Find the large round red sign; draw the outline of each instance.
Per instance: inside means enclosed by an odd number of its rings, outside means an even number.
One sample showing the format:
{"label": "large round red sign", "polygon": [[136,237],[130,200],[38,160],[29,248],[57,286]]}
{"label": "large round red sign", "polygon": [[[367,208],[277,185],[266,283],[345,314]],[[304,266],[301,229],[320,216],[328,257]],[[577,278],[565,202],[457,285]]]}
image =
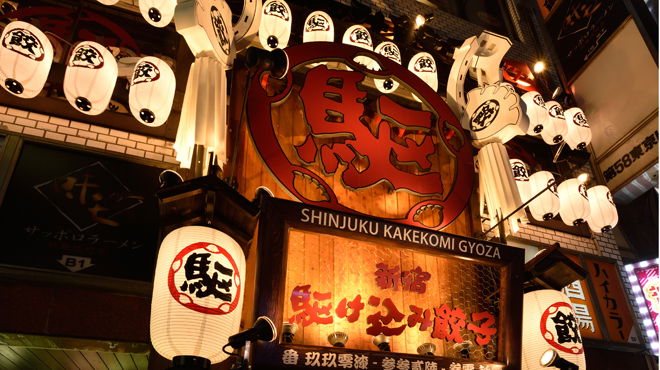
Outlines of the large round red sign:
{"label": "large round red sign", "polygon": [[[247,113],[249,130],[260,157],[280,184],[293,196],[305,203],[341,211],[366,214],[416,226],[438,229],[444,228],[460,214],[467,203],[473,187],[473,168],[471,145],[460,124],[447,105],[428,85],[402,66],[370,51],[343,44],[317,42],[297,45],[286,49],[290,68],[279,89],[265,84],[264,71],[258,71],[250,83],[247,102]],[[395,93],[385,94],[377,89],[378,83],[388,79],[395,80],[400,86]]]}

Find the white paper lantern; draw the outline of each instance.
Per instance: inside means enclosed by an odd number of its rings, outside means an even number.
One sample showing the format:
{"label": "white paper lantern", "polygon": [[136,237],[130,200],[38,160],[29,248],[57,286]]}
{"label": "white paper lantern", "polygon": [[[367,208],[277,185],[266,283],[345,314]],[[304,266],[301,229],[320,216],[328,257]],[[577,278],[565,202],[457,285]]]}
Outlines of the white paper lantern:
{"label": "white paper lantern", "polygon": [[23,98],[31,98],[37,95],[43,88],[47,79],[53,59],[53,48],[46,35],[34,26],[26,22],[14,21],[5,26],[1,36],[0,49],[0,82],[4,89],[16,96]]}
{"label": "white paper lantern", "polygon": [[473,140],[473,145],[478,147],[495,142],[505,143],[517,135],[526,135],[529,122],[520,105],[520,99],[510,84],[500,83],[498,84],[486,84],[471,90],[467,94],[467,103],[465,111],[461,119],[463,127],[469,127]]}
{"label": "white paper lantern", "polygon": [[273,50],[277,48],[283,49],[287,47],[291,31],[292,15],[289,6],[285,1],[279,0],[267,0],[263,5],[261,20],[259,31],[259,39],[263,48],[267,50]]}
{"label": "white paper lantern", "polygon": [[530,198],[529,178],[529,174],[527,166],[524,162],[519,159],[510,159],[510,164],[513,175],[522,203],[527,202]]}
{"label": "white paper lantern", "polygon": [[530,122],[527,133],[529,135],[540,135],[549,118],[549,115],[545,105],[544,99],[542,98],[541,94],[535,91],[531,91],[522,95],[521,98],[524,104],[526,114]]}
{"label": "white paper lantern", "polygon": [[107,107],[113,92],[118,74],[117,64],[112,54],[102,45],[89,41],[83,41],[76,45],[71,53],[65,73],[63,85],[65,95],[70,104],[81,112],[90,115],[97,115],[103,112]]}
{"label": "white paper lantern", "polygon": [[176,82],[174,73],[167,63],[156,57],[146,57],[139,60],[136,64],[131,78],[129,92],[129,105],[132,115],[140,122],[151,127],[156,127],[162,125],[167,120],[171,109],[176,87]]}
{"label": "white paper lantern", "polygon": [[[395,62],[400,65],[402,63],[400,50],[394,43],[389,41],[385,41],[376,46],[374,51],[379,54]],[[398,88],[399,84],[398,82],[391,78],[385,79],[375,79],[374,82],[376,86],[379,91],[386,94],[394,92]]]}
{"label": "white paper lantern", "polygon": [[563,181],[558,187],[558,194],[560,201],[560,210],[559,212],[563,222],[570,226],[577,225],[586,221],[590,213],[590,208],[585,185],[576,178]]}
{"label": "white paper lantern", "polygon": [[[529,183],[530,197],[533,197],[543,191],[540,195],[533,200],[529,205],[529,209],[534,219],[540,220],[549,220],[555,217],[559,211],[560,207],[560,203],[557,191],[556,182],[552,173],[545,171],[539,171],[529,176]],[[549,190],[544,190],[549,186]]]}
{"label": "white paper lantern", "polygon": [[559,144],[564,140],[567,133],[567,126],[563,110],[560,104],[555,101],[549,101],[545,103],[545,105],[548,111],[548,119],[541,132],[542,138],[546,144],[550,145]]}
{"label": "white paper lantern", "polygon": [[587,194],[589,202],[590,214],[586,219],[591,230],[598,233],[610,231],[618,222],[618,213],[610,192],[609,187],[602,185],[597,185],[587,190]]}
{"label": "white paper lantern", "polygon": [[139,9],[144,19],[153,26],[158,27],[165,27],[171,22],[174,15],[177,2],[176,0],[139,0]]}
{"label": "white paper lantern", "polygon": [[574,107],[566,110],[564,114],[567,126],[567,133],[565,139],[566,143],[573,150],[577,149],[584,150],[591,141],[592,135],[589,125],[583,111],[580,108]]}
{"label": "white paper lantern", "polygon": [[541,366],[540,360],[545,351],[552,349],[562,358],[578,366],[580,370],[586,370],[586,365],[582,340],[579,331],[579,323],[568,296],[556,290],[538,290],[524,294],[523,305],[522,370],[539,370],[547,368]]}
{"label": "white paper lantern", "polygon": [[118,0],[96,0],[102,4],[107,5],[114,5],[120,1]]}
{"label": "white paper lantern", "polygon": [[[373,44],[371,36],[368,30],[363,25],[353,25],[346,30],[342,39],[342,43],[373,51]],[[366,56],[356,56],[354,61],[370,69],[377,69],[379,68],[376,61]]]}
{"label": "white paper lantern", "polygon": [[158,353],[167,359],[171,359],[175,356],[196,356],[205,358],[214,363],[224,360],[228,355],[222,352],[222,348],[227,342],[228,337],[239,332],[244,295],[245,265],[245,257],[238,243],[226,234],[209,227],[199,226],[187,226],[172,231],[164,239],[159,250],[153,288],[150,327],[151,342]]}
{"label": "white paper lantern", "polygon": [[334,42],[334,26],[331,17],[326,13],[322,11],[315,11],[310,13],[305,22],[303,33],[303,43],[312,42]]}
{"label": "white paper lantern", "polygon": [[[426,83],[435,91],[437,91],[438,85],[437,66],[433,57],[429,53],[421,52],[414,55],[409,62],[408,69],[414,74]],[[422,101],[414,94],[412,94],[413,98],[418,101]]]}

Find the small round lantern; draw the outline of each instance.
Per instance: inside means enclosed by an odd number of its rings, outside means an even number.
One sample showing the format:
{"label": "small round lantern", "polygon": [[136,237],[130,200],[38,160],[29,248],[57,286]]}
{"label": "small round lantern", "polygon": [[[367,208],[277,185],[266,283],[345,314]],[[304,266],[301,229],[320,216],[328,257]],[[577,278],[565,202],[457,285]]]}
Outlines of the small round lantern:
{"label": "small round lantern", "polygon": [[524,102],[525,112],[530,122],[527,134],[530,135],[540,135],[549,118],[548,112],[545,106],[545,103],[540,93],[533,90],[522,95],[520,99]]}
{"label": "small round lantern", "polygon": [[558,194],[560,201],[560,210],[559,212],[563,222],[568,226],[578,225],[585,222],[590,213],[590,208],[585,185],[576,178],[563,181],[558,187]]}
{"label": "small round lantern", "polygon": [[63,85],[65,95],[70,104],[81,112],[90,115],[97,115],[105,111],[110,101],[115,85],[118,74],[117,64],[112,54],[103,46],[97,43],[89,41],[83,41],[76,45],[70,55],[65,73]]}
{"label": "small round lantern", "polygon": [[[547,171],[537,171],[529,177],[529,185],[530,197],[534,197],[542,191],[544,191],[529,204],[529,209],[533,217],[537,220],[549,220],[555,217],[559,211],[560,207],[560,203],[557,191],[556,183],[553,174]],[[548,186],[549,190],[545,190]]]}
{"label": "small round lantern", "polygon": [[567,126],[563,110],[560,104],[555,101],[550,101],[545,104],[548,111],[548,119],[541,132],[542,138],[546,144],[550,145],[559,144],[564,140],[567,133]]}
{"label": "small round lantern", "polygon": [[[438,88],[438,84],[437,67],[434,58],[429,53],[421,52],[414,55],[409,62],[408,69],[414,74],[426,83],[436,92]],[[420,101],[418,97],[413,94],[413,98],[418,101]]]}
{"label": "small round lantern", "polygon": [[140,122],[151,127],[156,127],[162,125],[167,119],[170,113],[175,92],[176,84],[175,76],[169,65],[160,59],[155,57],[146,57],[141,59],[137,62],[131,78],[129,92],[129,105],[132,115]]}
{"label": "small round lantern", "polygon": [[303,33],[303,43],[312,42],[334,42],[334,26],[331,17],[326,13],[322,11],[315,11],[310,13],[305,22]]}
{"label": "small round lantern", "polygon": [[165,27],[171,22],[174,15],[177,2],[176,0],[139,0],[139,6],[140,12],[146,21],[153,26],[158,27]]}
{"label": "small round lantern", "polygon": [[292,15],[289,6],[285,1],[279,0],[268,0],[263,4],[259,34],[259,39],[263,48],[267,50],[273,50],[277,48],[283,49],[287,47],[291,31]]}
{"label": "small round lantern", "polygon": [[579,330],[579,323],[568,297],[560,291],[547,289],[524,293],[523,302],[523,309],[522,366],[522,370],[531,370],[542,369],[541,358],[546,351],[550,349],[554,350],[559,357],[576,365],[581,369],[586,369],[584,350],[581,336]]}
{"label": "small round lantern", "polygon": [[159,354],[168,359],[178,356],[195,356],[207,359],[212,363],[217,363],[228,357],[222,350],[229,337],[239,331],[244,294],[245,257],[238,243],[226,234],[209,227],[199,226],[186,226],[173,231],[164,238],[159,251],[154,280],[151,311],[150,330],[152,344]]}
{"label": "small round lantern", "polygon": [[565,110],[564,114],[567,126],[567,133],[565,139],[566,143],[573,150],[577,149],[582,150],[586,149],[586,146],[591,142],[592,136],[591,130],[583,111],[580,108],[575,107]]}
{"label": "small round lantern", "polygon": [[[376,46],[374,51],[379,54],[395,62],[400,65],[402,63],[400,50],[394,43],[389,41],[385,41]],[[375,79],[374,83],[379,91],[386,94],[394,92],[398,88],[399,84],[398,82],[391,78],[385,79]]]}
{"label": "small round lantern", "polygon": [[618,222],[618,213],[610,192],[609,187],[602,185],[597,185],[587,190],[587,195],[589,202],[590,214],[586,219],[591,230],[597,233],[606,232],[610,231]]}
{"label": "small round lantern", "polygon": [[53,48],[46,35],[34,26],[26,22],[14,21],[5,26],[1,36],[0,47],[0,82],[5,90],[16,96],[23,98],[31,98],[39,94],[46,82],[53,59]]}

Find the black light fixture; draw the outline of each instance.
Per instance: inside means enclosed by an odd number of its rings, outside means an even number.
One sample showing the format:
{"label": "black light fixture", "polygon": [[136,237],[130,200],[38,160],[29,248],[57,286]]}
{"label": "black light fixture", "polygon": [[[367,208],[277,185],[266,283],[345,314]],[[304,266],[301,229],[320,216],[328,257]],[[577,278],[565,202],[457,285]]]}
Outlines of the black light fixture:
{"label": "black light fixture", "polygon": [[372,340],[373,344],[377,346],[378,347],[380,351],[388,352],[392,351],[391,350],[389,343],[390,341],[390,337],[383,334],[379,334],[378,336],[374,336]]}
{"label": "black light fixture", "polygon": [[246,342],[257,340],[271,342],[277,337],[277,331],[272,321],[267,316],[260,316],[255,322],[252,328],[231,336],[228,339],[227,345],[235,349],[238,349],[244,346]]}
{"label": "black light fixture", "polygon": [[282,333],[282,338],[283,342],[289,344],[293,343],[295,335],[296,331],[297,333],[298,326],[296,323],[283,322]]}
{"label": "black light fixture", "polygon": [[330,334],[327,339],[330,344],[334,347],[345,347],[345,345],[348,340],[348,336],[347,334],[343,332],[338,331]]}
{"label": "black light fixture", "polygon": [[421,355],[434,356],[436,350],[436,346],[432,343],[428,342],[424,343],[417,347],[417,353]]}
{"label": "black light fixture", "polygon": [[543,353],[540,359],[540,365],[544,367],[555,367],[561,370],[579,370],[579,366],[575,364],[560,357],[556,351],[551,348]]}
{"label": "black light fixture", "polygon": [[246,63],[249,69],[254,70],[258,70],[262,69],[270,72],[271,76],[277,79],[284,77],[288,71],[289,67],[289,62],[287,54],[284,50],[277,48],[271,51],[266,50],[254,47],[249,47],[246,52]]}
{"label": "black light fixture", "polygon": [[167,187],[182,183],[183,179],[181,175],[176,172],[177,171],[167,169],[167,170],[162,171],[159,175],[158,179],[159,183],[161,189]]}

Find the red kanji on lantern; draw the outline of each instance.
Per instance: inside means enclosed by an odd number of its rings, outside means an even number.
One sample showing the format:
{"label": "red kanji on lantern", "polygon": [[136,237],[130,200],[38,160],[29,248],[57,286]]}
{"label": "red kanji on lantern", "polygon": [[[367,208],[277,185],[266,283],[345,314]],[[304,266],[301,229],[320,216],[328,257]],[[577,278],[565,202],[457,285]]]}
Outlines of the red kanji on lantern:
{"label": "red kanji on lantern", "polygon": [[453,341],[456,343],[462,343],[463,339],[460,332],[460,329],[465,327],[466,323],[466,316],[462,309],[457,307],[458,308],[451,309],[447,304],[443,304],[442,306],[434,308],[434,310],[436,317],[434,320],[434,326],[431,337],[439,339],[444,339],[448,341]]}
{"label": "red kanji on lantern", "polygon": [[[383,316],[381,312],[378,312],[367,317],[367,323],[371,325],[367,328],[366,333],[370,335],[376,336],[382,333],[387,336],[391,336],[400,335],[404,330],[407,324],[404,324],[398,327],[391,328],[383,325],[388,325],[393,320],[396,322],[400,322],[404,319],[405,315],[398,310],[390,298],[385,298],[381,305],[387,309],[387,315]],[[380,303],[380,297],[370,296],[368,304],[375,307]]]}
{"label": "red kanji on lantern", "polygon": [[431,309],[423,309],[413,305],[409,306],[412,312],[414,313],[408,316],[408,326],[413,327],[419,323],[420,325],[419,330],[424,331],[434,323],[432,317],[433,313]]}
{"label": "red kanji on lantern", "polygon": [[[353,300],[347,303],[347,298],[343,298],[338,304],[335,310],[335,312],[339,318],[346,318],[348,322],[352,323],[358,320],[360,312],[364,307],[364,303],[361,302],[361,295],[357,295]],[[352,309],[351,314],[347,314],[348,308]]]}
{"label": "red kanji on lantern", "polygon": [[[303,327],[307,326],[313,323],[322,324],[329,324],[333,322],[333,318],[330,312],[332,307],[332,303],[328,303],[327,305],[320,305],[319,301],[322,301],[331,299],[331,293],[309,292],[310,285],[306,285],[302,286],[296,286],[291,294],[290,301],[294,312],[301,311],[290,318],[288,322],[300,322]],[[312,297],[316,300],[312,305],[310,302]]]}
{"label": "red kanji on lantern", "polygon": [[[487,344],[497,332],[497,328],[493,327],[495,323],[495,316],[485,311],[478,313],[472,313],[471,316],[472,322],[467,325],[467,329],[473,331],[475,334],[477,344],[482,345],[482,346]],[[479,323],[478,322],[485,319],[486,320],[476,325],[472,323]]]}

